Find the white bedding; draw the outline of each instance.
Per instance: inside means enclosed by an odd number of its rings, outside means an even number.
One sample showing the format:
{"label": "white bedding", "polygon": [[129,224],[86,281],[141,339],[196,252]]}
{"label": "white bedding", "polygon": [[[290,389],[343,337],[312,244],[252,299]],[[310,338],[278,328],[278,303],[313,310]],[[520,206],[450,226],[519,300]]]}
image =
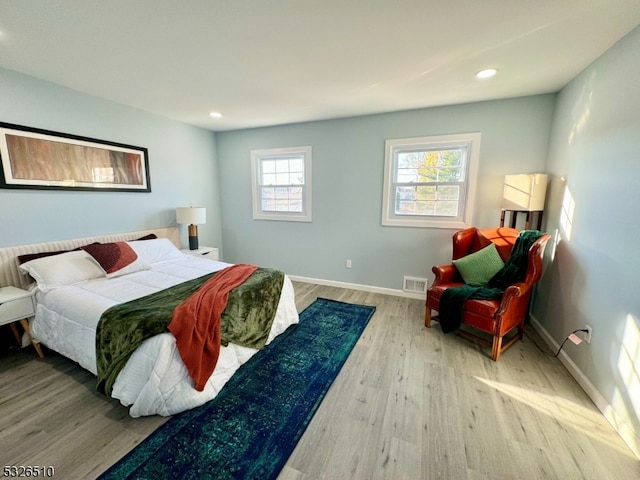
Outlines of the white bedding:
{"label": "white bedding", "polygon": [[[148,269],[114,278],[96,278],[44,292],[36,289],[36,314],[31,326],[34,339],[78,363],[96,375],[95,333],[101,314],[111,306],[150,294],[177,284],[229,266],[225,263],[181,254],[152,263]],[[232,344],[222,347],[216,369],[202,392],[196,391],[176,348],[175,339],[169,332],[146,340],[134,353],[118,376],[111,395],[130,408],[130,416],[135,417],[157,414],[171,415],[201,405],[214,397],[239,367],[255,354],[256,350]],[[281,297],[267,344],[290,325],[298,322],[294,291],[289,277],[285,276]]]}

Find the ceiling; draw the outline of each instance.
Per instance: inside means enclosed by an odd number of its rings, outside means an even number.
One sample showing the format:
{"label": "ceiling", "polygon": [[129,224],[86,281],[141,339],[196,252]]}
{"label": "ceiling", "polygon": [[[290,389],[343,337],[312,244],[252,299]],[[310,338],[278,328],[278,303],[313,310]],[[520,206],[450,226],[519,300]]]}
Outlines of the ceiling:
{"label": "ceiling", "polygon": [[[50,3],[39,0],[0,1],[0,66],[58,84],[214,131],[220,131],[505,98],[558,91],[601,54],[640,23],[640,0],[183,0],[58,0]],[[499,68],[496,78],[478,81],[473,74],[486,67]],[[220,119],[210,118],[211,110],[224,114]]]}

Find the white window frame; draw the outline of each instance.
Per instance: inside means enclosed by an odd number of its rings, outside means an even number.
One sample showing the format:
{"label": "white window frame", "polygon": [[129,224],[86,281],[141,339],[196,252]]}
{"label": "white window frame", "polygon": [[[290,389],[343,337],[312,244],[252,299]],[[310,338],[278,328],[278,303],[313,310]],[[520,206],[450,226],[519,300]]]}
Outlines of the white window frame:
{"label": "white window frame", "polygon": [[[385,158],[382,215],[382,225],[388,226],[435,228],[465,228],[473,224],[473,213],[478,171],[481,134],[477,132],[397,139],[388,139],[385,143]],[[453,217],[433,215],[396,215],[394,206],[397,181],[397,156],[400,152],[413,149],[419,149],[432,150],[457,148],[466,147],[467,151],[465,179],[462,183],[461,204],[461,210],[458,216]]]}
{"label": "white window frame", "polygon": [[[294,147],[267,149],[251,150],[252,187],[253,209],[253,219],[262,220],[308,222],[312,222],[312,191],[311,184],[312,146],[302,146],[300,147]],[[261,168],[263,160],[278,159],[286,158],[292,156],[302,156],[304,164],[304,183],[300,185],[297,184],[294,186],[302,188],[302,212],[276,211],[266,211],[262,209],[261,194]]]}

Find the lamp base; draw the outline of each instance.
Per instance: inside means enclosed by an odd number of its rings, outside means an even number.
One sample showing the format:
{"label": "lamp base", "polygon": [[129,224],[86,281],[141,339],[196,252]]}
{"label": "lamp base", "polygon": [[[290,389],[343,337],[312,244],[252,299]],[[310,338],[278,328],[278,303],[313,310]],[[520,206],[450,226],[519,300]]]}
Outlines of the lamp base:
{"label": "lamp base", "polygon": [[188,230],[189,248],[191,250],[196,250],[199,248],[198,243],[197,229],[197,225],[192,224],[188,226]]}

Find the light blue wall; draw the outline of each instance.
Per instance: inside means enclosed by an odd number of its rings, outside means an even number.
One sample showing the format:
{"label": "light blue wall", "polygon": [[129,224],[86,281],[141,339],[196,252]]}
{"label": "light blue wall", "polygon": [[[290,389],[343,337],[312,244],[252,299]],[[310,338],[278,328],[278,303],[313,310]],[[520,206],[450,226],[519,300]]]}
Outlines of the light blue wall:
{"label": "light blue wall", "polygon": [[[207,206],[207,224],[199,227],[200,243],[204,245],[221,245],[219,201],[215,133],[84,94],[5,69],[0,69],[0,121],[133,145],[148,148],[152,193],[118,193],[0,189],[0,246],[6,246],[137,230],[175,225],[175,206]],[[180,225],[184,243],[186,243],[186,229]]]}
{"label": "light blue wall", "polygon": [[[594,328],[591,345],[575,346],[568,342],[564,351],[613,408],[623,430],[627,427],[635,432],[637,448],[640,452],[640,297],[640,256],[637,251],[640,233],[640,98],[640,26],[609,50],[560,92],[555,112],[547,169],[554,177],[547,207],[547,230],[560,239],[556,250],[548,249],[546,271],[539,285],[539,299],[533,313],[545,330],[559,343],[573,330],[588,324]],[[565,185],[576,204],[569,236],[561,223],[562,201]]]}
{"label": "light blue wall", "polygon": [[[385,139],[478,131],[482,133],[475,224],[482,227],[496,226],[499,222],[503,179],[504,174],[543,171],[545,162],[555,95],[543,95],[514,99],[263,128],[219,133],[217,139],[221,186],[224,259],[231,262],[247,262],[280,268],[292,275],[401,290],[403,275],[432,278],[431,265],[451,260],[451,230],[389,227],[381,225],[384,149]],[[311,145],[313,149],[313,223],[252,220],[250,150]],[[344,268],[346,259],[352,259],[353,269]]]}

